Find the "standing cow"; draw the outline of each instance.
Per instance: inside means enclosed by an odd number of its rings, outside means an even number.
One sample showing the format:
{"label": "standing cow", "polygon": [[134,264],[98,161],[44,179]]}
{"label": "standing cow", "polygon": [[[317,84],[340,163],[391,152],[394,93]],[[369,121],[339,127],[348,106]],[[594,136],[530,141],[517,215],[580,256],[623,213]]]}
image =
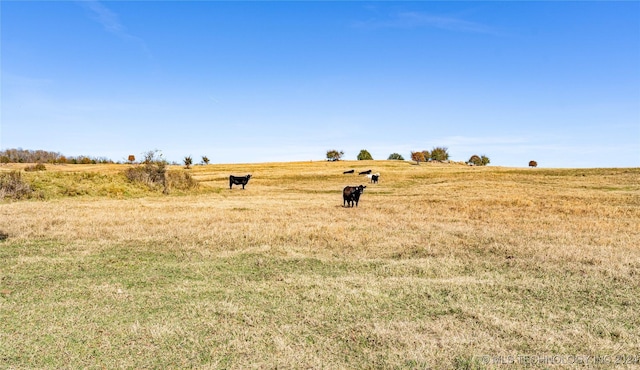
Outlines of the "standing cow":
{"label": "standing cow", "polygon": [[236,176],[230,175],[229,180],[230,186],[230,190],[232,187],[232,185],[242,185],[243,190],[251,177],[251,175],[249,174],[245,176]]}
{"label": "standing cow", "polygon": [[378,173],[374,174],[367,174],[366,177],[370,179],[370,183],[378,183],[380,175],[381,174]]}
{"label": "standing cow", "polygon": [[343,207],[353,207],[354,202],[356,207],[358,206],[359,199],[364,190],[366,186],[361,185],[356,187],[354,186],[346,186],[343,190]]}

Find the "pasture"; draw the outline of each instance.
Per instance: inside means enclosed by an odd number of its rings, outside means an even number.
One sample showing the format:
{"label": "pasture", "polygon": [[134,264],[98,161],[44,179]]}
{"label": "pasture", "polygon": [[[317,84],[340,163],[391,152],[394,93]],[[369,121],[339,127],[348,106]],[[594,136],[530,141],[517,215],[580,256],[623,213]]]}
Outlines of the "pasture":
{"label": "pasture", "polygon": [[[581,367],[579,359],[594,367],[637,366],[640,353],[640,169],[565,169],[474,167],[394,161],[338,161],[194,166],[189,172],[200,184],[199,190],[162,194],[128,182],[122,174],[127,165],[47,165],[47,171],[22,173],[40,194],[40,200],[0,201],[0,368],[327,368],[332,369],[401,368],[501,368],[500,356],[526,362],[535,367],[550,367],[551,356],[571,367]],[[367,185],[357,208],[343,208],[342,190],[345,185]],[[246,189],[229,188],[229,174],[252,174]],[[358,172],[370,169],[381,174],[375,185]],[[0,174],[19,168],[23,165],[3,165]]]}

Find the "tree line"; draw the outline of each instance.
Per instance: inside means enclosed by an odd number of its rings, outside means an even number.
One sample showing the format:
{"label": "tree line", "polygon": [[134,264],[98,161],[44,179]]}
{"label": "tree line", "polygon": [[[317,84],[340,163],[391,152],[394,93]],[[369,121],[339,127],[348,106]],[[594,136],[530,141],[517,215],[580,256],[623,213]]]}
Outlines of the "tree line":
{"label": "tree line", "polygon": [[[104,157],[78,156],[66,156],[58,152],[42,150],[27,150],[19,148],[0,151],[0,164],[9,163],[39,163],[62,164],[96,164],[135,163],[136,159],[134,155],[129,155],[126,161],[118,162]],[[447,147],[434,147],[431,151],[427,150],[417,151],[411,151],[410,158],[418,164],[421,162],[436,161],[448,161],[450,156]],[[490,163],[490,159],[485,155],[479,156],[474,154],[466,163],[477,166],[484,166]],[[327,160],[332,161],[338,161],[342,159],[345,151],[332,149],[327,151],[326,156]],[[372,160],[374,159],[368,150],[362,149],[357,156],[357,160]],[[388,156],[387,160],[405,160],[401,154],[397,153],[393,153]],[[193,159],[190,155],[183,159],[184,166],[188,169],[193,163]],[[210,160],[207,156],[202,156],[201,163],[205,165],[209,164]],[[143,153],[143,157],[149,156],[149,153]],[[151,151],[157,154],[157,151]]]}
{"label": "tree line", "polygon": [[[450,155],[447,147],[434,147],[431,151],[427,150],[417,151],[411,151],[410,156],[412,161],[416,161],[417,165],[421,162],[436,161],[442,162],[449,160]],[[468,164],[476,166],[484,166],[490,163],[490,159],[485,155],[479,156],[474,154],[467,162]],[[332,149],[327,151],[326,156],[328,161],[340,161],[344,155],[344,151]],[[373,160],[372,156],[366,149],[362,149],[357,156],[357,160]],[[398,153],[391,153],[387,159],[390,160],[404,160],[403,156]]]}
{"label": "tree line", "polygon": [[62,164],[108,164],[117,163],[110,159],[102,157],[78,156],[66,156],[56,152],[41,150],[27,150],[18,148],[16,149],[7,149],[0,152],[0,163],[39,163]]}

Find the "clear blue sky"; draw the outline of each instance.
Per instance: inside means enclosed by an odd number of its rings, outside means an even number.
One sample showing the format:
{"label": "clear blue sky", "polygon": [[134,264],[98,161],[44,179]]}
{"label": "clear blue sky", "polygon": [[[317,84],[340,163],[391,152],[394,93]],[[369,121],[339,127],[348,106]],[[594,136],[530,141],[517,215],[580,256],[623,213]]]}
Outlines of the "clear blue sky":
{"label": "clear blue sky", "polygon": [[1,114],[0,149],[17,148],[56,151],[68,156],[87,155],[118,160],[158,148],[169,161],[180,162],[190,154],[197,164],[204,154],[214,163],[324,160],[328,149],[344,150],[346,159],[355,159],[361,149],[367,149],[375,159],[385,159],[395,151],[408,159],[411,151],[446,146],[453,160],[467,161],[472,154],[489,156],[491,165],[525,167],[529,160],[537,160],[541,167],[640,167],[640,2],[505,2],[259,1],[6,1],[1,1]]}

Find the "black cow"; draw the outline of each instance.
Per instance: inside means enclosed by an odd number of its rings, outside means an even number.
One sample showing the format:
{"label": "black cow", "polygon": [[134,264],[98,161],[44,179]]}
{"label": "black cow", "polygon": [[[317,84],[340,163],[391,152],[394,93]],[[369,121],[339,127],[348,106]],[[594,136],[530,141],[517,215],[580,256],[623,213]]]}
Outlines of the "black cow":
{"label": "black cow", "polygon": [[354,171],[352,168],[351,170],[345,171],[344,170],[343,174],[350,174],[354,173]]}
{"label": "black cow", "polygon": [[243,190],[251,177],[251,175],[249,174],[245,176],[234,176],[232,175],[229,177],[230,189],[232,188],[232,185],[242,185]]}
{"label": "black cow", "polygon": [[379,174],[375,174],[371,176],[371,183],[376,183],[377,185],[379,178]]}
{"label": "black cow", "polygon": [[348,206],[353,207],[354,202],[356,207],[358,206],[359,199],[364,190],[366,186],[361,185],[356,187],[354,186],[346,186],[343,190],[343,207]]}
{"label": "black cow", "polygon": [[365,171],[359,172],[359,175],[362,175],[371,174],[372,171],[371,170],[367,170]]}

